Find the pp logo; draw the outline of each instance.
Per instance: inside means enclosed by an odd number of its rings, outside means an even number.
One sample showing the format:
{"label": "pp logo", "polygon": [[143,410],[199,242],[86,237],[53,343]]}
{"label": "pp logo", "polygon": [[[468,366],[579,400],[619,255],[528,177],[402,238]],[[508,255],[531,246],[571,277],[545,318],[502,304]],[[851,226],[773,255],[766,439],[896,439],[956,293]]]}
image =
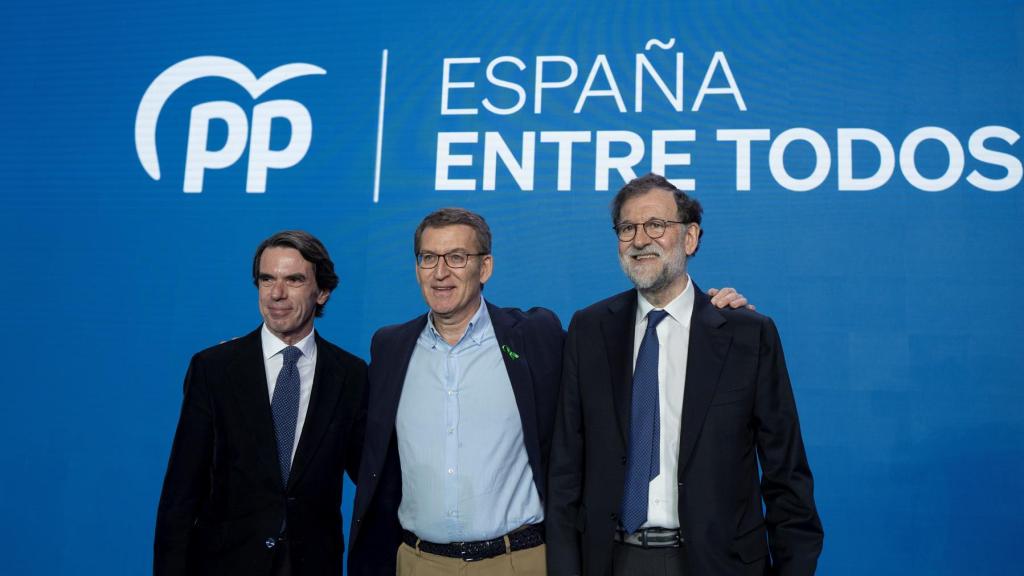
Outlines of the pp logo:
{"label": "pp logo", "polygon": [[[246,112],[234,102],[212,101],[199,104],[191,108],[187,146],[183,191],[187,193],[202,193],[204,172],[208,169],[222,169],[232,165],[240,158],[248,141],[249,151],[246,193],[265,193],[268,168],[282,169],[294,166],[306,155],[312,138],[312,122],[308,109],[297,101],[281,99],[260,103],[253,108],[251,127]],[[213,56],[201,56],[181,61],[162,72],[150,85],[143,96],[138,109],[135,124],[135,143],[139,160],[150,177],[158,181],[161,175],[156,146],[156,126],[161,109],[172,94],[180,87],[198,78],[217,77],[232,80],[247,90],[254,100],[274,86],[297,77],[327,74],[324,69],[311,64],[297,63],[282,65],[257,78],[247,67],[232,59]],[[291,127],[291,139],[282,150],[270,150],[272,120],[276,118],[287,120]],[[208,150],[209,124],[214,118],[227,123],[227,142],[218,150]]]}

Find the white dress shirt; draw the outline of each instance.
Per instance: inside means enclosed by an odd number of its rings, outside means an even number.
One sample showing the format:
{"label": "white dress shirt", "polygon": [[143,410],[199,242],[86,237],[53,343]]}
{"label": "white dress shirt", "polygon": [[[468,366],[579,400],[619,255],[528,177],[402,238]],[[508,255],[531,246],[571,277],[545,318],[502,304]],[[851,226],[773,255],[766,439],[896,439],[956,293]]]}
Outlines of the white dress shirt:
{"label": "white dress shirt", "polygon": [[[311,331],[308,335],[294,345],[303,353],[296,362],[300,379],[300,392],[298,413],[292,455],[293,461],[300,438],[308,408],[315,370],[317,352],[316,341],[314,335],[315,331]],[[264,323],[261,331],[262,347],[268,390],[268,398],[272,400],[278,377],[284,361],[282,352],[288,345],[271,333]]]}
{"label": "white dress shirt", "polygon": [[[658,381],[659,385],[660,439],[660,474],[649,483],[648,519],[641,527],[657,527],[674,529],[679,527],[677,478],[682,415],[691,318],[694,301],[694,292],[692,282],[687,275],[687,287],[663,309],[669,314],[656,328],[659,344]],[[639,292],[634,334],[633,369],[647,326],[647,315],[654,307]]]}

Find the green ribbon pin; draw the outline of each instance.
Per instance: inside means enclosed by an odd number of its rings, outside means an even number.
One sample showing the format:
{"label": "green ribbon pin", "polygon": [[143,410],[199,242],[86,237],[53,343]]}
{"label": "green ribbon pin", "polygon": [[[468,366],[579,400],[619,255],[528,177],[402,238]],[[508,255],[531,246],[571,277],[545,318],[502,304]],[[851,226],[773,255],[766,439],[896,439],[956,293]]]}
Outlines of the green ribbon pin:
{"label": "green ribbon pin", "polygon": [[502,345],[500,349],[508,355],[510,359],[515,360],[519,359],[519,354],[515,352],[507,345]]}

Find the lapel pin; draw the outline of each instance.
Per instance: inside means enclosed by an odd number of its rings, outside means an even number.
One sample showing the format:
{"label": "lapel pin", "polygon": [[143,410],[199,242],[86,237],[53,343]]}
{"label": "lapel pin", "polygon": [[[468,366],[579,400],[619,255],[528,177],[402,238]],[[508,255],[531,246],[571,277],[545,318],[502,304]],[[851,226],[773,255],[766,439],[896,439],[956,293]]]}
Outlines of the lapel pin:
{"label": "lapel pin", "polygon": [[512,360],[516,360],[519,358],[519,354],[515,352],[507,345],[502,345],[501,350]]}

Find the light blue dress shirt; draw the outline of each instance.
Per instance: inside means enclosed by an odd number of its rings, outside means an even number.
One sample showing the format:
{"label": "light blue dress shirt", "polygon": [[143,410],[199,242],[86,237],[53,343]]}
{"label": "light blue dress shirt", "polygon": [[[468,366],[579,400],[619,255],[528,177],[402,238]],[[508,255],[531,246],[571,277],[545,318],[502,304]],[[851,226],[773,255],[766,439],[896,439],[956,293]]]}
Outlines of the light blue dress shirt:
{"label": "light blue dress shirt", "polygon": [[519,412],[498,342],[483,299],[462,338],[452,347],[433,327],[432,315],[417,341],[406,376],[397,414],[396,426],[402,475],[402,499],[398,513],[402,526],[424,540],[439,543],[485,540],[499,537],[523,525],[543,522],[543,510],[526,452]]}

